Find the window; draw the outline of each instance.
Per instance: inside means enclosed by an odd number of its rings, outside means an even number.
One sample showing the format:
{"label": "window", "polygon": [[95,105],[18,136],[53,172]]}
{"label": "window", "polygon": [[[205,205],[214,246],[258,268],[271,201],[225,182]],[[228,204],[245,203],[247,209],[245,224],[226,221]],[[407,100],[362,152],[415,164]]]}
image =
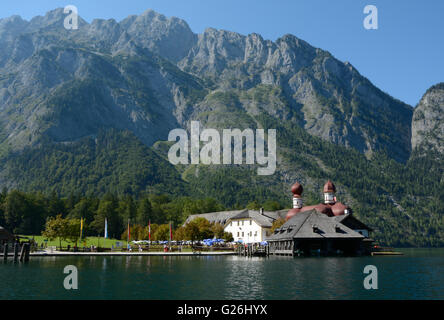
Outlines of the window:
{"label": "window", "polygon": [[248,221],[250,222],[250,227],[252,224],[252,220]]}
{"label": "window", "polygon": [[239,221],[237,221],[237,226],[239,226]]}
{"label": "window", "polygon": [[239,231],[238,233],[237,231],[237,237],[241,236],[240,235]]}
{"label": "window", "polygon": [[244,237],[244,232],[242,232],[242,237]]}
{"label": "window", "polygon": [[244,226],[244,221],[242,221],[242,226]]}

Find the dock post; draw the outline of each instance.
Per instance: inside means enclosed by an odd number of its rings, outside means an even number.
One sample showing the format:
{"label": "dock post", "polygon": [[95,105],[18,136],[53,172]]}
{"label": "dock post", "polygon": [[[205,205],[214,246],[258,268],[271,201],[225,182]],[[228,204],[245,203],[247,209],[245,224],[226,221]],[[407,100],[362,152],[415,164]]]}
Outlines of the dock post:
{"label": "dock post", "polygon": [[7,261],[8,257],[8,243],[4,243],[3,250],[3,257],[4,261]]}
{"label": "dock post", "polygon": [[19,248],[19,244],[16,242],[14,245],[14,262],[17,262],[18,258]]}
{"label": "dock post", "polygon": [[22,244],[20,252],[20,259],[19,257],[20,262],[23,262],[25,253],[25,244]]}
{"label": "dock post", "polygon": [[24,245],[25,247],[25,252],[24,261],[27,262],[29,261],[30,253],[30,244],[28,243]]}

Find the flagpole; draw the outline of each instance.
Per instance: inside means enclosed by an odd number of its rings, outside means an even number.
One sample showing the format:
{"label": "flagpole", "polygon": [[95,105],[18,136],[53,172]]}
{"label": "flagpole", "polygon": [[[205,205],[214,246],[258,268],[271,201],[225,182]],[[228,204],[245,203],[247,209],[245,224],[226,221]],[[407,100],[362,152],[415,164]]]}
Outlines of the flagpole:
{"label": "flagpole", "polygon": [[[81,244],[83,233],[83,217],[81,217],[80,226],[80,241],[79,239],[80,244]],[[77,247],[77,242],[76,245]]]}
{"label": "flagpole", "polygon": [[104,239],[107,239],[108,237],[108,226],[107,219],[105,216],[105,228],[104,235]]}
{"label": "flagpole", "polygon": [[172,234],[172,224],[170,220],[169,225],[170,232],[169,239],[170,237],[169,245],[171,251]]}
{"label": "flagpole", "polygon": [[128,228],[127,243],[127,248],[129,252],[129,248],[130,232],[130,219],[128,219]]}
{"label": "flagpole", "polygon": [[82,239],[83,227],[83,218],[81,218],[80,225],[80,243]]}

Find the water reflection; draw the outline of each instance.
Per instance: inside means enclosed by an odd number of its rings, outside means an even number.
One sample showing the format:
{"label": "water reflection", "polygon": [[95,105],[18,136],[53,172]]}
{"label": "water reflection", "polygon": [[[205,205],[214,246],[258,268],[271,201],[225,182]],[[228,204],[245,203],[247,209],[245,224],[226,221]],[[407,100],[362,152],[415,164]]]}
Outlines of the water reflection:
{"label": "water reflection", "polygon": [[225,271],[225,278],[226,284],[223,288],[223,299],[264,299],[265,284],[266,278],[265,265],[263,262],[263,258],[254,258],[232,257]]}
{"label": "water reflection", "polygon": [[[202,299],[444,299],[444,256],[441,249],[434,254],[419,252],[418,257],[411,253],[401,257],[325,258],[293,258],[289,257],[247,258],[234,256],[226,257],[153,257],[128,256],[122,257],[34,257],[28,264],[8,262],[0,264],[0,299],[183,299],[187,300]],[[79,271],[79,288],[77,292],[64,290],[63,285],[63,270],[66,265],[76,265]],[[364,290],[363,285],[363,268],[370,263],[378,267],[380,290]]]}

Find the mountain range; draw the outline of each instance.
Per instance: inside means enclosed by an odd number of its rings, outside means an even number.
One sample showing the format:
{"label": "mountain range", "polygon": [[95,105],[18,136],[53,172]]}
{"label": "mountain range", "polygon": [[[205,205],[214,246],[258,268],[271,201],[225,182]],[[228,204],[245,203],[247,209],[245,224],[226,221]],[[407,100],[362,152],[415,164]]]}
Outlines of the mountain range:
{"label": "mountain range", "polygon": [[[0,182],[3,186],[28,191],[55,192],[65,196],[72,192],[103,194],[107,192],[139,194],[145,192],[189,195],[197,197],[212,196],[228,207],[241,207],[252,201],[275,200],[288,207],[291,203],[290,185],[297,180],[305,185],[307,202],[320,201],[321,186],[329,178],[335,181],[341,198],[356,208],[355,213],[377,228],[377,238],[390,244],[409,245],[444,245],[444,178],[442,161],[444,126],[442,115],[444,107],[444,84],[438,84],[429,89],[415,108],[396,99],[376,87],[348,62],[341,62],[330,53],[289,34],[273,41],[263,39],[259,34],[243,35],[233,32],[208,28],[201,34],[194,34],[185,21],[148,10],[120,21],[95,19],[90,24],[79,17],[79,30],[66,30],[63,25],[66,16],[60,8],[27,21],[16,15],[0,21]],[[275,128],[278,133],[278,166],[275,176],[259,177],[251,165],[223,166],[186,165],[174,166],[168,162],[168,133],[175,128],[189,129],[191,121],[199,121],[205,128]]]}

